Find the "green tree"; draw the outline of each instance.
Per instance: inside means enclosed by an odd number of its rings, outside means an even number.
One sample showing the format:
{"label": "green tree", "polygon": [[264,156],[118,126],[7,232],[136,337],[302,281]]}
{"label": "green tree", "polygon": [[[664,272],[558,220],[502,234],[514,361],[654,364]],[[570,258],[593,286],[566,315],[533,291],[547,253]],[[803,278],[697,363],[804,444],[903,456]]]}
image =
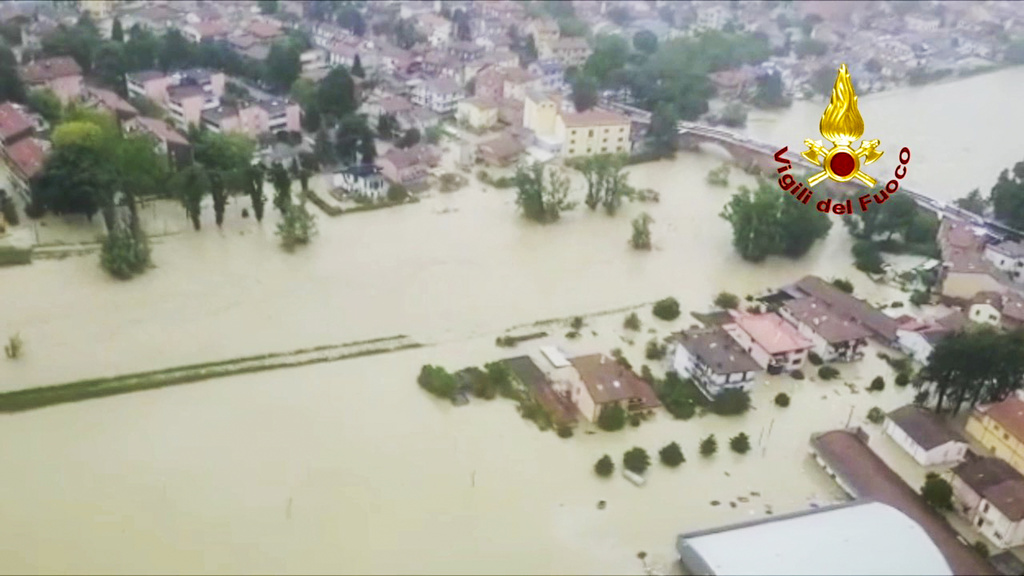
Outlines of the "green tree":
{"label": "green tree", "polygon": [[380,115],[378,119],[377,130],[378,137],[385,140],[389,140],[395,137],[399,129],[399,125],[397,120],[393,115],[385,113]]}
{"label": "green tree", "polygon": [[667,298],[660,300],[653,305],[652,313],[656,317],[668,321],[674,320],[680,316],[681,312],[679,303],[674,297],[667,297]]}
{"label": "green tree", "polygon": [[663,447],[659,452],[659,456],[662,463],[670,467],[676,467],[685,462],[685,458],[678,443],[673,442]]}
{"label": "green tree", "polygon": [[776,72],[760,75],[757,80],[753,102],[758,106],[765,108],[779,108],[791,105],[791,99],[785,95],[781,75]]}
{"label": "green tree", "polygon": [[727,388],[714,396],[711,405],[712,411],[719,415],[737,415],[745,413],[750,409],[751,403],[749,392],[742,388]]}
{"label": "green tree", "polygon": [[614,463],[610,456],[606,454],[595,463],[594,470],[597,475],[603,477],[609,477],[614,471]]}
{"label": "green tree", "polygon": [[831,284],[840,290],[848,294],[852,294],[854,291],[854,287],[852,283],[848,280],[841,278],[836,278],[831,281]]}
{"label": "green tree", "polygon": [[514,179],[517,190],[517,204],[527,218],[542,223],[556,222],[560,217],[561,212],[572,209],[575,205],[567,200],[569,185],[568,177],[553,169],[547,171],[546,178],[544,166],[538,162],[530,166],[517,169]]}
{"label": "green tree", "polygon": [[214,206],[215,216],[215,220],[218,227],[222,227],[227,201],[227,194],[225,190],[225,186],[224,179],[221,173],[217,171],[210,171],[208,174],[210,185],[210,191]]}
{"label": "green tree", "polygon": [[869,386],[868,391],[880,391],[884,390],[885,384],[883,376],[876,376],[872,381]]}
{"label": "green tree", "polygon": [[714,434],[712,434],[701,440],[699,449],[701,456],[709,457],[717,452],[717,440]]}
{"label": "green tree", "polygon": [[596,38],[593,51],[583,67],[583,73],[596,81],[598,85],[607,86],[611,73],[624,67],[630,50],[627,40],[619,35],[601,35]]}
{"label": "green tree", "polygon": [[176,192],[185,209],[187,216],[191,221],[196,231],[201,229],[201,217],[202,199],[208,192],[210,187],[209,178],[202,166],[194,165],[176,174]]}
{"label": "green tree", "polygon": [[838,370],[832,366],[826,366],[819,367],[818,374],[819,378],[826,381],[834,379],[840,375]]}
{"label": "green tree", "polygon": [[421,368],[417,381],[420,386],[432,394],[442,398],[451,399],[454,395],[457,388],[457,382],[454,376],[448,372],[444,368],[439,366],[426,365]]}
{"label": "green tree", "polygon": [[421,132],[416,128],[409,128],[395,143],[395,145],[400,148],[409,148],[421,142]]}
{"label": "green tree", "polygon": [[278,222],[277,233],[281,239],[282,245],[286,250],[293,250],[296,246],[308,244],[317,231],[314,217],[308,210],[304,201],[296,205],[289,204],[285,209],[282,219]]}
{"label": "green tree", "polygon": [[299,50],[290,41],[278,41],[272,45],[265,63],[265,79],[270,86],[277,90],[286,90],[291,87],[301,73],[301,67]]}
{"label": "green tree", "polygon": [[633,45],[635,49],[648,55],[656,52],[658,48],[658,38],[654,33],[647,30],[641,30],[633,35]]}
{"label": "green tree", "polygon": [[143,272],[150,265],[150,253],[148,245],[144,240],[142,241],[128,229],[122,226],[118,226],[108,233],[102,244],[100,260],[102,268],[116,278],[125,280]]}
{"label": "green tree", "polygon": [[23,38],[21,25],[16,21],[9,21],[4,23],[0,23],[0,41],[9,46],[21,46],[22,44]]}
{"label": "green tree", "polygon": [[122,43],[124,42],[124,32],[122,24],[120,19],[115,17],[112,24],[111,39],[113,42]]}
{"label": "green tree", "polygon": [[630,242],[633,248],[639,250],[651,250],[652,245],[650,226],[654,219],[644,211],[632,221],[632,228],[633,230]]}
{"label": "green tree", "polygon": [[408,190],[403,186],[399,184],[391,184],[387,191],[387,201],[394,203],[405,202],[409,197]]}
{"label": "green tree", "polygon": [[953,492],[950,483],[934,472],[929,472],[926,476],[925,482],[920,491],[926,503],[938,510],[943,511],[953,511],[952,498]]}
{"label": "green tree", "polygon": [[13,53],[8,46],[0,43],[0,101],[4,101],[25,102],[26,94],[25,88],[18,71],[18,65],[17,60]]}
{"label": "green tree", "polygon": [[677,147],[678,130],[677,126],[679,119],[672,104],[665,102],[660,102],[653,110],[650,130],[648,134],[648,142],[652,150],[663,155],[674,153]]}
{"label": "green tree", "polygon": [[968,211],[980,216],[984,216],[989,204],[989,200],[982,196],[979,189],[975,188],[963,198],[955,200],[955,204],[960,208]]}
{"label": "green tree", "polygon": [[780,392],[781,393],[777,394],[774,400],[775,404],[780,407],[789,407],[791,399],[788,394]]}
{"label": "green tree", "polygon": [[599,414],[597,422],[598,427],[606,431],[617,431],[622,429],[625,425],[627,417],[626,410],[617,404],[612,405],[604,407]]}
{"label": "green tree", "polygon": [[767,256],[777,254],[795,258],[804,255],[816,241],[826,236],[831,228],[831,222],[827,215],[811,209],[780,191],[766,180],[759,180],[755,190],[744,187],[727,204],[721,216],[733,225],[733,245],[745,260],[756,262],[763,261]]}
{"label": "green tree", "polygon": [[794,51],[797,56],[801,58],[823,56],[828,52],[828,46],[825,42],[811,38],[805,38],[796,43],[794,47]]}
{"label": "green tree", "polygon": [[277,13],[278,9],[278,0],[258,0],[257,4],[259,9],[261,13],[266,15],[273,14]]}
{"label": "green tree", "polygon": [[39,114],[52,125],[56,125],[60,121],[62,113],[62,106],[60,101],[56,94],[48,88],[34,89],[27,96],[27,105],[30,109]]}
{"label": "green tree", "polygon": [[836,79],[836,69],[830,65],[822,65],[813,71],[808,82],[814,94],[826,97],[830,95]]}
{"label": "green tree", "polygon": [[164,72],[187,67],[193,58],[193,47],[185,37],[176,28],[171,28],[162,37],[157,54],[157,60],[160,67]]}
{"label": "green tree", "polygon": [[876,244],[869,241],[865,241],[861,240],[854,243],[852,250],[854,258],[854,264],[856,268],[864,272],[878,274],[884,272],[883,264],[884,260]]}
{"label": "green tree", "polygon": [[377,156],[375,140],[372,134],[368,133],[362,137],[360,144],[361,163],[365,165],[373,164]]}
{"label": "green tree", "polygon": [[735,452],[741,454],[747,453],[750,449],[750,443],[748,435],[742,432],[730,439],[730,448]]}
{"label": "green tree", "polygon": [[351,74],[352,76],[360,78],[365,78],[365,72],[362,65],[360,58],[358,54],[354,55],[353,64]]}
{"label": "green tree", "polygon": [[271,184],[275,190],[275,195],[273,201],[274,205],[282,215],[285,215],[292,203],[291,190],[291,178],[286,169],[279,162],[275,162],[271,167],[268,177]]}
{"label": "green tree", "polygon": [[136,71],[153,69],[157,66],[161,45],[161,41],[153,33],[136,23],[129,31],[129,36],[125,46],[126,65],[129,71]]}
{"label": "green tree", "polygon": [[741,300],[736,295],[726,292],[721,292],[714,298],[714,305],[720,308],[734,310],[738,308]]}
{"label": "green tree", "polygon": [[647,452],[643,448],[635,447],[624,453],[623,464],[624,468],[634,473],[642,475],[650,465],[650,458]]}
{"label": "green tree", "polygon": [[124,45],[111,42],[100,46],[95,53],[93,67],[93,72],[100,82],[102,84],[113,90],[123,97],[127,96],[126,90],[125,75],[127,71],[127,59],[124,52]]}
{"label": "green tree", "polygon": [[264,185],[264,173],[262,165],[246,167],[246,175],[247,187],[254,213],[258,222],[262,221],[264,213],[265,202]]}
{"label": "green tree", "polygon": [[1024,228],[1024,161],[1015,164],[1011,171],[1003,169],[998,178],[996,184],[992,187],[990,198],[995,218],[1012,227],[1019,229]]}
{"label": "green tree", "polygon": [[598,102],[598,85],[596,81],[588,76],[580,73],[575,79],[572,84],[572,100],[577,112],[582,112],[594,107]]}
{"label": "green tree", "polygon": [[355,6],[349,5],[342,7],[337,16],[337,21],[339,26],[350,31],[357,36],[364,36],[366,29],[366,23],[360,11]]}

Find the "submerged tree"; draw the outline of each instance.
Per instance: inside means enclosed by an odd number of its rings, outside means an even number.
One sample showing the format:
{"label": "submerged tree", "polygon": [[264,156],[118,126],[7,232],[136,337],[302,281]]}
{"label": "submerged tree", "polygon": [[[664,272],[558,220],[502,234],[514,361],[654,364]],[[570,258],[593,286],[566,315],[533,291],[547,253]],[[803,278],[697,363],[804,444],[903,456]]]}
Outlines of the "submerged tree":
{"label": "submerged tree", "polygon": [[576,205],[567,199],[569,187],[569,178],[553,169],[547,171],[546,179],[544,166],[538,162],[527,168],[519,168],[516,173],[514,179],[517,190],[517,203],[525,216],[532,220],[543,223],[550,223],[558,220],[562,211],[570,210]]}
{"label": "submerged tree", "polygon": [[202,200],[210,188],[209,179],[205,171],[200,166],[194,165],[184,170],[177,175],[176,192],[188,216],[197,232],[201,227],[201,216]]}
{"label": "submerged tree", "polygon": [[654,220],[650,215],[644,212],[632,221],[633,234],[630,241],[633,248],[639,250],[651,250],[652,244],[650,225]]}
{"label": "submerged tree", "polygon": [[265,202],[264,187],[264,173],[262,165],[258,165],[249,167],[246,172],[248,191],[255,216],[258,222],[262,221],[264,213]]}
{"label": "submerged tree", "polygon": [[783,255],[794,258],[801,256],[807,252],[815,241],[826,236],[831,228],[831,222],[827,215],[805,205],[779,190],[769,181],[759,180],[757,188],[753,190],[743,187],[731,199],[720,216],[733,224],[733,245],[744,259],[753,262],[760,262],[770,255]]}
{"label": "submerged tree", "polygon": [[279,163],[274,163],[269,172],[269,178],[271,183],[275,190],[275,194],[273,202],[275,207],[284,215],[287,211],[288,207],[292,205],[291,191],[291,179],[286,169]]}

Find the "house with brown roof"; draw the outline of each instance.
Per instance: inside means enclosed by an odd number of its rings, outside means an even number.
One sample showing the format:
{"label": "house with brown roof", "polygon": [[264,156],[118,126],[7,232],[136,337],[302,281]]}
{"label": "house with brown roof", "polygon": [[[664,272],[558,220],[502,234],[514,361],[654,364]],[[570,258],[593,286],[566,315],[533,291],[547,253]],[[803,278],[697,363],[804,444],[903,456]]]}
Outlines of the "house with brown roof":
{"label": "house with brown roof", "polygon": [[85,98],[88,105],[104,109],[111,113],[120,121],[128,120],[139,115],[139,111],[136,108],[113,91],[93,86],[86,86],[85,91]]}
{"label": "house with brown roof", "polygon": [[887,345],[894,345],[897,340],[898,323],[892,318],[865,302],[837,288],[833,285],[816,276],[806,276],[796,283],[793,288],[800,294],[813,297],[827,305],[838,318],[851,318],[870,331],[876,339]]}
{"label": "house with brown roof", "polygon": [[712,327],[683,331],[676,337],[671,356],[672,367],[679,374],[692,378],[709,398],[728,388],[748,388],[762,367],[720,326]]}
{"label": "house with brown roof", "polygon": [[996,457],[978,457],[969,459],[952,470],[951,484],[958,511],[969,520],[975,529],[1000,548],[1008,548],[1024,544],[1024,475],[1006,462]]}
{"label": "house with brown roof", "polygon": [[1008,290],[1004,292],[987,291],[979,292],[967,302],[968,318],[976,323],[1013,329],[1024,325],[1024,298],[1018,293]]}
{"label": "house with brown roof", "polygon": [[30,180],[41,173],[49,150],[47,144],[35,138],[35,126],[26,109],[10,102],[5,102],[0,105],[0,151],[12,177],[11,182],[27,197]]}
{"label": "house with brown roof", "polygon": [[1017,242],[1008,240],[1003,242],[989,244],[984,247],[983,255],[986,259],[1019,283],[1024,281],[1024,244]]}
{"label": "house with brown roof", "polygon": [[460,86],[450,78],[437,78],[422,82],[413,89],[412,98],[413,103],[423,106],[439,114],[443,114],[455,111],[458,102],[464,98],[464,94]]}
{"label": "house with brown roof", "polygon": [[813,435],[810,441],[811,453],[818,464],[851,497],[858,500],[873,500],[896,508],[921,526],[939,549],[956,575],[993,575],[998,574],[991,564],[963,541],[942,515],[935,510],[867,445],[867,434],[859,430],[835,430]]}
{"label": "house with brown roof", "polygon": [[171,165],[180,168],[188,166],[192,161],[192,146],[186,137],[172,128],[163,120],[139,116],[126,122],[124,126],[126,132],[137,132],[146,134],[153,139],[156,149],[167,155]]}
{"label": "house with brown roof", "polygon": [[34,124],[25,112],[16,104],[9,102],[0,103],[0,144],[7,146],[23,138],[32,136],[34,133]]}
{"label": "house with brown roof", "polygon": [[79,98],[83,91],[83,81],[82,70],[73,58],[65,56],[37,60],[21,67],[19,71],[19,75],[26,86],[30,88],[47,88],[53,91],[64,105]]}
{"label": "house with brown roof", "polygon": [[731,312],[733,323],[723,325],[724,330],[750,355],[761,368],[767,370],[769,374],[780,374],[801,368],[814,343],[802,336],[794,326],[775,313],[754,314]]}
{"label": "house with brown roof", "polygon": [[947,336],[963,328],[968,322],[967,318],[961,311],[954,309],[950,314],[934,320],[920,321],[912,318],[906,323],[899,325],[897,332],[897,348],[909,355],[918,362],[926,364],[935,346],[940,341]]}
{"label": "house with brown roof", "polygon": [[460,101],[457,106],[456,117],[458,122],[474,129],[480,130],[490,128],[494,126],[498,123],[498,113],[499,109],[497,101],[493,99],[481,96],[477,96]]}
{"label": "house with brown roof", "polygon": [[584,65],[589,57],[593,52],[585,38],[579,37],[567,37],[560,38],[544,45],[537,44],[542,58],[551,58],[559,61],[563,66],[567,68],[571,66],[580,67]]}
{"label": "house with brown roof", "polygon": [[942,417],[927,409],[917,405],[909,404],[888,413],[884,426],[885,433],[898,445],[915,459],[921,466],[931,466],[958,462],[964,459],[968,446],[964,438],[950,428]]}
{"label": "house with brown roof", "polygon": [[570,359],[571,364],[579,374],[579,382],[570,392],[570,399],[589,422],[596,422],[602,411],[607,408],[616,405],[632,412],[649,410],[661,405],[654,392],[648,384],[615,360],[599,353]]}
{"label": "house with brown roof", "polygon": [[482,160],[487,164],[493,166],[508,166],[515,162],[518,157],[525,151],[525,148],[519,140],[509,132],[506,131],[496,137],[481,143],[477,147],[477,157]]}
{"label": "house with brown roof", "polygon": [[962,306],[980,292],[1005,292],[1011,282],[1008,276],[983,256],[986,242],[984,233],[968,223],[947,219],[942,221],[938,235],[938,241],[943,261],[943,267],[939,277],[940,287],[939,294],[944,303]]}
{"label": "house with brown roof", "polygon": [[858,322],[856,318],[836,309],[817,297],[810,296],[786,301],[777,313],[796,327],[800,333],[814,344],[814,351],[826,362],[847,362],[861,359],[864,355],[863,349],[872,333]]}
{"label": "house with brown roof", "polygon": [[418,188],[426,185],[429,172],[428,166],[415,153],[395,147],[376,159],[375,164],[381,168],[382,175],[391,183],[401,185],[407,188]]}
{"label": "house with brown roof", "polygon": [[991,454],[1003,459],[1019,471],[1024,472],[1024,399],[1020,390],[1000,402],[976,407],[969,416],[965,426],[965,434],[987,448]]}

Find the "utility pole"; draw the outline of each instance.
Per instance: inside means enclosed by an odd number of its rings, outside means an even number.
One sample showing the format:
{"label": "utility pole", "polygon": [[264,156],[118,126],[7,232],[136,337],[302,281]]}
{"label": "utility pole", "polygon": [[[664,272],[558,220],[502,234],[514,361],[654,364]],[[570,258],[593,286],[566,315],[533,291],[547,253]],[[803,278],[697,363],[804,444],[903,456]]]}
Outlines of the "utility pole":
{"label": "utility pole", "polygon": [[851,404],[850,408],[850,412],[848,418],[848,419],[844,428],[849,428],[855,406]]}

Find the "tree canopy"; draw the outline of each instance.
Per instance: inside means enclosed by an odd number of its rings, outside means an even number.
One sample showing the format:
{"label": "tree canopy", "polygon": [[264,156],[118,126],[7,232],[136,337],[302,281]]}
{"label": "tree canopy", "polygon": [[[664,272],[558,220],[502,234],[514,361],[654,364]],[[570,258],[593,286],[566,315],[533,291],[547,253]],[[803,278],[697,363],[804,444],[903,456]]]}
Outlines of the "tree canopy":
{"label": "tree canopy", "polygon": [[934,393],[936,412],[942,412],[946,409],[953,413],[958,413],[964,404],[973,407],[980,402],[999,401],[1020,388],[1024,379],[1024,331],[999,332],[988,326],[976,330],[959,332],[946,337],[938,342],[921,373],[922,378]]}
{"label": "tree canopy", "polygon": [[771,255],[783,255],[794,258],[799,257],[806,253],[817,240],[826,237],[832,225],[828,216],[782,192],[770,181],[759,179],[757,187],[752,190],[743,186],[731,199],[720,215],[733,225],[733,245],[745,260],[759,262]]}
{"label": "tree canopy", "polygon": [[1024,229],[1024,161],[1016,163],[1011,170],[1003,170],[1000,174],[996,183],[992,188],[990,198],[995,218],[1014,228]]}

